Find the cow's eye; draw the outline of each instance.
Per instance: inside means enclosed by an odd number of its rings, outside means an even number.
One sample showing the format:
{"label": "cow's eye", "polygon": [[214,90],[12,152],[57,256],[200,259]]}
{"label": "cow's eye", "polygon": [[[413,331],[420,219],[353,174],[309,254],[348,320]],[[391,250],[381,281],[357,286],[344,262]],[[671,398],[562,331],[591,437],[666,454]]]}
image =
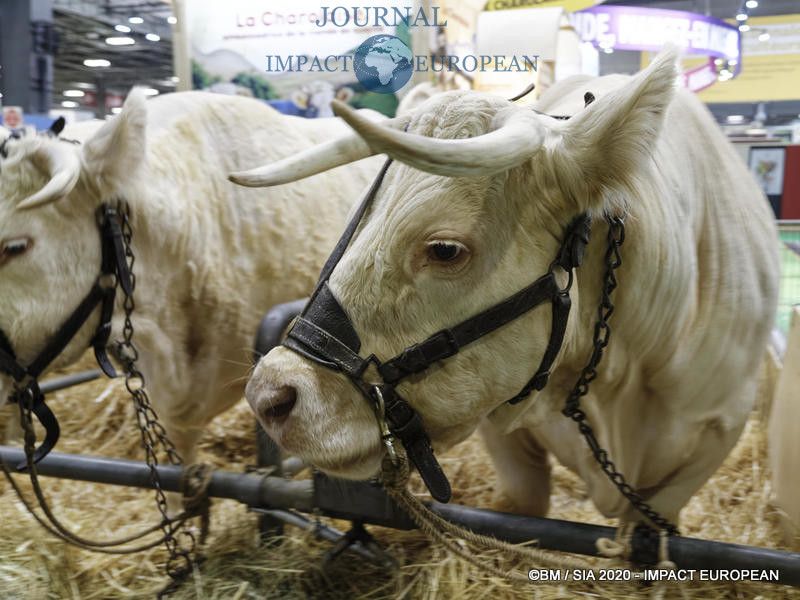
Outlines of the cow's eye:
{"label": "cow's eye", "polygon": [[461,254],[463,249],[462,245],[450,242],[437,241],[429,244],[428,251],[429,258],[438,262],[450,262],[456,260]]}
{"label": "cow's eye", "polygon": [[0,258],[5,261],[25,253],[32,246],[32,240],[27,237],[20,237],[11,239],[3,240],[0,246]]}

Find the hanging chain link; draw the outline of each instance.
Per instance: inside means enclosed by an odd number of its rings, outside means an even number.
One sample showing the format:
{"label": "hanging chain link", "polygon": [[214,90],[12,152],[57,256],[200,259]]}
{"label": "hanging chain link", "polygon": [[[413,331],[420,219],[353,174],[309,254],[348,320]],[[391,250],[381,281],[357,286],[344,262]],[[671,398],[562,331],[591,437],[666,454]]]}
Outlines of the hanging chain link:
{"label": "hanging chain link", "polygon": [[[152,406],[145,388],[145,378],[135,365],[140,355],[133,341],[134,329],[131,317],[135,307],[133,295],[136,281],[133,269],[135,258],[131,245],[132,229],[130,222],[130,207],[125,200],[120,199],[116,207],[119,216],[126,259],[131,280],[130,294],[123,291],[124,296],[123,305],[125,316],[122,339],[115,340],[115,354],[125,370],[125,385],[133,400],[143,448],[146,454],[146,463],[150,469],[158,509],[164,519],[162,526],[165,545],[169,554],[165,570],[173,581],[159,595],[169,594],[192,572],[193,566],[198,562],[195,536],[188,530],[180,531],[182,523],[174,524],[167,515],[167,502],[156,467],[158,463],[157,451],[159,447],[164,451],[170,464],[180,466],[183,462],[174,445],[169,439]],[[177,533],[185,538],[185,546],[178,542]]]}
{"label": "hanging chain link", "polygon": [[575,385],[566,399],[566,405],[562,413],[576,422],[580,432],[586,440],[595,458],[603,471],[626,499],[642,514],[660,528],[665,530],[671,535],[679,535],[678,528],[651,507],[626,480],[609,458],[607,451],[602,448],[595,436],[592,428],[586,421],[587,415],[580,407],[580,399],[589,392],[589,383],[597,378],[597,367],[609,342],[611,331],[608,321],[614,310],[614,305],[611,300],[611,294],[619,283],[614,272],[622,263],[619,247],[624,243],[625,235],[624,218],[607,216],[608,226],[608,247],[604,260],[606,268],[604,275],[601,300],[598,310],[598,316],[594,331],[592,355],[580,375]]}

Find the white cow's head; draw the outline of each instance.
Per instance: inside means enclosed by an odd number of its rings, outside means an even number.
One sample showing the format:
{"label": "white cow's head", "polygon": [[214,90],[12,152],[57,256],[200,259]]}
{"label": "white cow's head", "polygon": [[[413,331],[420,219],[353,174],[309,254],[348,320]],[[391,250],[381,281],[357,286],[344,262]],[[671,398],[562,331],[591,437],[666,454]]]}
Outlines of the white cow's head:
{"label": "white cow's head", "polygon": [[[676,80],[675,55],[669,52],[619,88],[604,95],[566,121],[559,121],[484,93],[457,91],[436,95],[412,113],[387,124],[371,124],[340,104],[336,109],[359,134],[319,148],[319,155],[288,159],[256,171],[263,184],[282,183],[371,154],[383,152],[395,158],[371,207],[329,281],[331,290],[348,315],[361,340],[361,357],[373,353],[383,361],[438,331],[458,323],[512,295],[546,272],[559,249],[565,226],[583,210],[597,215],[623,198],[635,199],[636,177],[649,162]],[[264,428],[283,448],[334,474],[357,478],[373,475],[379,467],[382,450],[373,409],[343,374],[310,361],[285,347],[276,348],[260,361],[247,388],[247,398]],[[549,337],[551,310],[548,302],[397,386],[398,392],[418,411],[437,451],[465,439],[485,416],[519,391],[538,367]],[[536,403],[536,394],[524,402]]]}
{"label": "white cow's head", "polygon": [[[97,128],[93,135],[81,144],[48,134],[27,133],[18,137],[5,136],[0,155],[0,327],[6,333],[20,363],[26,366],[38,355],[52,336],[88,293],[100,271],[100,237],[95,214],[101,203],[124,191],[124,186],[134,174],[144,155],[145,101],[141,91],[132,91],[121,114]],[[75,338],[55,364],[63,365],[76,360],[87,346],[99,319],[95,315]],[[4,403],[10,390],[11,378],[0,373],[0,404]]]}

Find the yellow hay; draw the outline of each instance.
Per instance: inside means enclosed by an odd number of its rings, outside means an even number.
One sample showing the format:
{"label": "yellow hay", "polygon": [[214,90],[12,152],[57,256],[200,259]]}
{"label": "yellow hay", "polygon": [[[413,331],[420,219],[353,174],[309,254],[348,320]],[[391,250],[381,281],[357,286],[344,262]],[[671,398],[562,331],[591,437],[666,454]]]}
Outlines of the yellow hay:
{"label": "yellow hay", "polygon": [[[215,500],[212,509],[212,529],[201,568],[171,597],[179,599],[376,599],[381,598],[495,600],[521,597],[549,600],[572,598],[648,599],[652,590],[637,583],[532,583],[524,587],[488,576],[430,543],[420,533],[369,527],[378,541],[397,561],[399,568],[389,573],[354,555],[344,553],[323,571],[320,560],[331,544],[317,541],[312,535],[287,526],[286,535],[266,545],[258,540],[257,517],[236,502]],[[151,598],[168,582],[163,569],[166,555],[162,547],[129,557],[101,555],[70,547],[52,538],[31,519],[4,479],[0,483],[0,597],[4,600],[97,600]],[[754,413],[731,456],[681,513],[682,535],[771,548],[780,548],[777,518],[769,503],[771,489],[766,465],[764,426]],[[62,434],[57,451],[143,460],[129,398],[120,381],[100,380],[53,394],[49,402],[61,422]],[[153,491],[98,485],[52,478],[41,479],[57,515],[80,535],[99,540],[131,533],[157,520]],[[453,502],[482,508],[507,509],[480,441],[475,436],[440,458],[453,486]],[[200,443],[200,459],[234,472],[255,462],[254,421],[244,401],[214,421]],[[718,583],[696,581],[679,586],[671,583],[664,597],[685,599],[800,598],[797,590],[776,585],[750,582]],[[594,509],[580,480],[559,465],[554,465],[551,517],[614,526]],[[87,356],[70,372],[92,367],[91,357]],[[322,519],[326,523],[343,530],[349,524]],[[10,411],[5,408],[0,420],[1,431]],[[486,552],[482,558],[492,561],[497,553]],[[414,480],[415,491],[423,491],[420,481]],[[21,476],[16,476],[26,490],[30,489]],[[523,570],[537,565],[517,565]]]}

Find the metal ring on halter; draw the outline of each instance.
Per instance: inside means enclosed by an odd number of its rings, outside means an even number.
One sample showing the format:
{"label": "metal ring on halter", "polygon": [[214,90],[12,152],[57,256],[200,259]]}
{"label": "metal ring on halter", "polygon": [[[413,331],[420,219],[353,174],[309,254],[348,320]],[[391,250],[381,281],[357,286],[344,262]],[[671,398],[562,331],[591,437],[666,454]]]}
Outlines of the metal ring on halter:
{"label": "metal ring on halter", "polygon": [[389,428],[385,415],[385,401],[378,385],[371,387],[372,395],[375,401],[374,408],[381,434],[381,438],[392,463],[395,467],[399,465],[400,460],[394,445],[394,437]]}
{"label": "metal ring on halter", "polygon": [[104,273],[97,277],[97,283],[104,291],[107,290],[115,289],[117,285],[118,281],[118,276],[114,273]]}

